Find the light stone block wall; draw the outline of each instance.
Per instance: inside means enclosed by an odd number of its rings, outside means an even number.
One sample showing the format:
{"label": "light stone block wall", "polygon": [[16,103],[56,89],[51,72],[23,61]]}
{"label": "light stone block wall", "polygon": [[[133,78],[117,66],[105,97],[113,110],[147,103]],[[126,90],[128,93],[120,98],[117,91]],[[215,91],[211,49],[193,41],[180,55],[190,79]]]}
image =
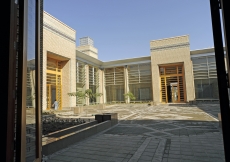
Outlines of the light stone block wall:
{"label": "light stone block wall", "polygon": [[99,97],[99,103],[104,103],[104,94],[105,96],[104,89],[104,84],[103,73],[104,71],[99,69],[98,71],[99,73],[99,86],[98,90],[100,90],[98,92],[103,94],[101,95],[103,96]]}
{"label": "light stone block wall", "polygon": [[65,35],[74,40],[75,42],[76,38],[76,31],[62,22],[51,15],[49,13],[45,12],[44,12],[43,16],[44,26],[50,27],[54,29],[56,31],[58,31],[64,35]]}
{"label": "light stone block wall", "polygon": [[76,47],[76,51],[77,50],[86,54],[97,59],[98,59],[98,49],[95,48],[95,47],[88,45],[83,45],[85,46],[80,46]]}
{"label": "light stone block wall", "polygon": [[185,78],[186,96],[187,102],[193,100],[194,100],[195,96],[194,87],[194,80],[192,70],[192,63],[190,57],[190,55],[189,36],[185,35],[186,36],[182,36],[164,39],[151,41],[150,43],[151,53],[151,62],[152,76],[153,96],[154,102],[159,103],[161,99],[160,92],[160,82],[159,65],[165,64],[176,63],[183,63],[184,65]]}
{"label": "light stone block wall", "polygon": [[46,83],[46,72],[47,56],[47,52],[51,52],[54,54],[68,58],[69,60],[65,65],[62,70],[62,107],[72,107],[76,106],[76,98],[74,97],[69,97],[66,93],[72,92],[76,92],[76,60],[75,51],[76,47],[75,43],[76,31],[69,27],[52,16],[45,12],[44,11],[43,17],[44,15],[43,37],[43,66],[45,66],[43,69],[43,78],[42,87],[43,91],[42,98],[42,107],[44,111],[47,107],[46,94],[47,96]]}

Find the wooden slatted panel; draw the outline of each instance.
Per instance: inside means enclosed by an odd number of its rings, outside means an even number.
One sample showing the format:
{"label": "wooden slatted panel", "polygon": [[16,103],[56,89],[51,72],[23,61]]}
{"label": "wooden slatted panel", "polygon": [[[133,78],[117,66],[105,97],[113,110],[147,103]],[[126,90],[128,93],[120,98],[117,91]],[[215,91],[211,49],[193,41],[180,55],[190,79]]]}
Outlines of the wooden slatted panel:
{"label": "wooden slatted panel", "polygon": [[171,82],[172,83],[177,83],[177,77],[166,77],[166,85],[169,86]]}
{"label": "wooden slatted panel", "polygon": [[165,70],[165,75],[173,74],[177,74],[177,67],[175,66],[171,67],[166,67]]}
{"label": "wooden slatted panel", "polygon": [[62,62],[53,59],[47,58],[47,75],[46,79],[47,89],[47,109],[50,109],[52,105],[51,88],[54,87],[56,88],[56,96],[55,96],[58,103],[58,109],[61,109],[62,107]]}
{"label": "wooden slatted panel", "polygon": [[[178,102],[184,102],[186,101],[185,94],[184,84],[183,75],[183,65],[176,65],[172,66],[165,66],[159,67],[159,70],[161,82],[161,98],[162,102],[168,102],[167,95],[167,89],[166,89],[170,84],[171,83],[175,83],[176,86],[177,84],[178,98]],[[165,78],[167,79],[164,79]]]}
{"label": "wooden slatted panel", "polygon": [[165,75],[164,70],[164,68],[162,67],[160,67],[159,70],[160,75]]}
{"label": "wooden slatted panel", "polygon": [[[169,86],[173,83],[176,85],[178,85],[178,81],[177,76],[173,77],[166,77],[166,85]],[[168,97],[167,100],[167,102],[178,102],[178,100],[176,101],[172,99],[174,99],[173,94],[172,96],[173,90],[171,86],[171,94],[170,94],[172,98],[171,99],[173,100],[169,101]],[[178,90],[177,93],[178,95]],[[169,93],[168,91],[167,93]]]}
{"label": "wooden slatted panel", "polygon": [[179,88],[180,97],[180,101],[185,101],[184,90],[183,80],[183,76],[179,76],[179,86],[178,90]]}
{"label": "wooden slatted panel", "polygon": [[183,69],[182,66],[178,66],[178,74],[182,74],[183,70],[182,72]]}
{"label": "wooden slatted panel", "polygon": [[56,99],[58,103],[58,109],[61,109],[62,107],[62,86],[61,79],[61,75],[57,75],[57,79],[56,90]]}
{"label": "wooden slatted panel", "polygon": [[47,85],[47,92],[46,93],[47,97],[46,95],[47,99],[47,109],[50,109],[52,104],[51,101],[51,85]]}
{"label": "wooden slatted panel", "polygon": [[54,74],[47,73],[47,78],[46,76],[47,80],[47,86],[49,84],[56,85],[56,75]]}
{"label": "wooden slatted panel", "polygon": [[61,62],[57,62],[57,71],[60,72],[61,72],[62,68],[62,66]]}
{"label": "wooden slatted panel", "polygon": [[47,70],[56,71],[57,65],[56,61],[55,61],[51,59],[47,59]]}
{"label": "wooden slatted panel", "polygon": [[166,86],[165,77],[161,77],[161,102],[167,102],[167,97],[166,90]]}

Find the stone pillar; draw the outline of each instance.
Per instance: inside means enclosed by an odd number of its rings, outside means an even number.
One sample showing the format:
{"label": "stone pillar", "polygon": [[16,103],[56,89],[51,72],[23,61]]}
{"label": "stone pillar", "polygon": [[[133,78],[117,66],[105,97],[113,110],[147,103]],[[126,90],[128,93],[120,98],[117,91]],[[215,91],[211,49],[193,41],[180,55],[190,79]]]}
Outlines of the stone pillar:
{"label": "stone pillar", "polygon": [[[85,85],[83,89],[84,89],[84,91],[88,89],[89,89],[89,65],[85,65]],[[85,98],[85,104],[88,105],[89,105],[89,98]]]}
{"label": "stone pillar", "polygon": [[103,102],[101,103],[106,103],[107,102],[106,97],[107,93],[106,95],[106,89],[105,85],[106,87],[105,78],[105,69],[103,69],[102,72],[102,92],[103,94],[102,99],[103,97]]}
{"label": "stone pillar", "polygon": [[97,92],[100,93],[102,93],[102,96],[100,97],[98,97],[97,102],[102,103],[104,103],[104,98],[105,94],[104,87],[104,71],[101,69],[98,70],[99,80],[99,87],[97,88]]}
{"label": "stone pillar", "polygon": [[[127,64],[124,68],[124,92],[125,94],[129,92],[129,86],[128,73]],[[130,98],[126,99],[125,100],[126,103],[130,103]]]}

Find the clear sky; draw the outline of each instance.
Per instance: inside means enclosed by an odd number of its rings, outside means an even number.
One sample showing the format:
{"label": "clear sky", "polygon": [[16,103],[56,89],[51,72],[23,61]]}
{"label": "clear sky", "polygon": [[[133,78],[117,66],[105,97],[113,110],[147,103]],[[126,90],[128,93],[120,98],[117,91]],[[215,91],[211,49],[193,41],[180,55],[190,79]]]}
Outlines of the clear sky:
{"label": "clear sky", "polygon": [[154,40],[183,35],[189,35],[190,41],[190,49],[192,50],[213,47],[213,41],[210,8],[209,0],[44,0],[44,10],[72,28],[76,30],[76,45],[79,46],[79,38],[87,36],[91,37],[94,41],[94,46],[98,49],[99,59],[103,61],[116,60],[150,55],[150,41]]}

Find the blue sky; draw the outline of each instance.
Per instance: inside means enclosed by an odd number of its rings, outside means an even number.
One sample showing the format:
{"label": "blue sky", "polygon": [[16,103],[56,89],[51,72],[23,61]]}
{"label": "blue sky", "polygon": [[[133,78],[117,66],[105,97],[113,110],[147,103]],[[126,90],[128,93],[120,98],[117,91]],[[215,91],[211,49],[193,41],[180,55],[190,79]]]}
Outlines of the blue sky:
{"label": "blue sky", "polygon": [[213,41],[210,9],[209,0],[44,0],[44,10],[71,27],[76,30],[77,46],[79,45],[79,38],[87,36],[91,37],[94,41],[94,46],[98,49],[99,59],[103,61],[116,60],[150,55],[150,41],[160,39],[183,35],[189,35],[190,41],[190,49],[192,50],[213,47]]}

